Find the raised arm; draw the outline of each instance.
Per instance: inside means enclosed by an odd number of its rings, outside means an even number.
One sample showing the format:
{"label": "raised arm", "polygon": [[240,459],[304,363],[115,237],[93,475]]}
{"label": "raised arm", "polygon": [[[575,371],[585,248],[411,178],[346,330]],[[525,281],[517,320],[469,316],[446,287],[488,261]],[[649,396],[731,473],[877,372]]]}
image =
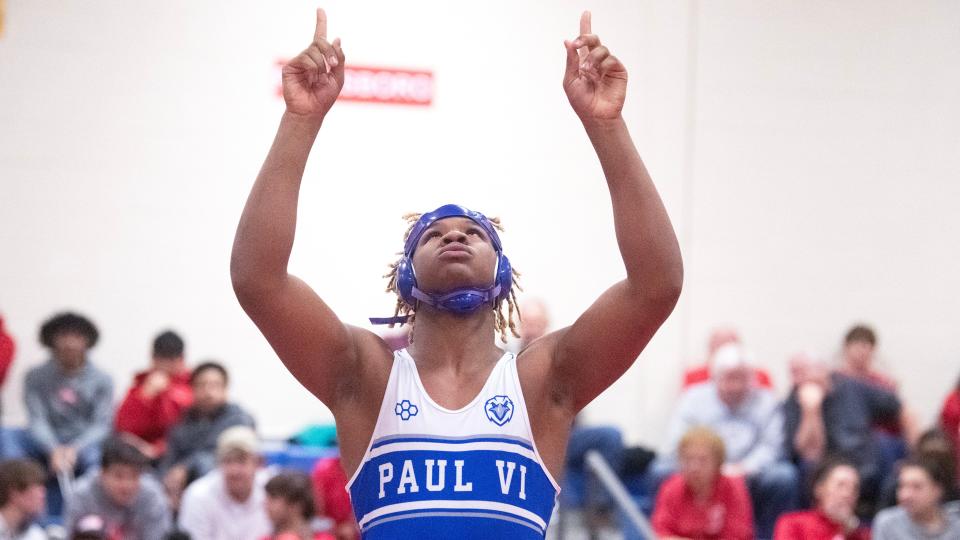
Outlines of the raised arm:
{"label": "raised arm", "polygon": [[315,35],[311,45],[282,69],[283,94],[286,105],[275,139],[252,189],[240,220],[233,247],[231,263],[232,283],[240,304],[259,328],[288,368],[301,382],[328,406],[333,407],[338,397],[337,386],[355,371],[347,369],[357,353],[352,333],[321,299],[302,281],[288,273],[287,266],[294,239],[299,191],[306,162],[324,118],[338,96],[344,80],[344,55],[338,39],[330,43],[326,37],[326,14],[318,8]]}
{"label": "raised arm", "polygon": [[627,71],[592,32],[589,11],[581,17],[580,36],[572,42],[565,42],[567,61],[563,85],[572,107],[579,117],[598,156],[611,197],[616,237],[626,272],[626,279],[612,286],[569,328],[559,331],[553,355],[553,378],[574,412],[579,410],[622,375],[634,361],[675,306],[682,286],[683,270],[678,242],[665,208],[629,134],[621,113],[626,93]]}

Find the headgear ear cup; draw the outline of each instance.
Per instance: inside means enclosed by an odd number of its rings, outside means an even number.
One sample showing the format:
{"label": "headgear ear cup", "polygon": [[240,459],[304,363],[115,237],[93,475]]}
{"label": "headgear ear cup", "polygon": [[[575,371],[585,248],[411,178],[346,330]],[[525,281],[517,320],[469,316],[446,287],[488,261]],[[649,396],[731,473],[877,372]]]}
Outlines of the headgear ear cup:
{"label": "headgear ear cup", "polygon": [[416,300],[413,296],[413,290],[416,285],[416,279],[411,258],[407,256],[403,256],[399,262],[397,268],[397,281],[396,283],[397,291],[403,301],[410,307],[415,307]]}
{"label": "headgear ear cup", "polygon": [[513,281],[512,267],[508,258],[502,252],[498,254],[498,263],[497,274],[495,278],[495,286],[500,285],[501,289],[495,303],[496,304],[503,300],[508,298],[512,287]]}

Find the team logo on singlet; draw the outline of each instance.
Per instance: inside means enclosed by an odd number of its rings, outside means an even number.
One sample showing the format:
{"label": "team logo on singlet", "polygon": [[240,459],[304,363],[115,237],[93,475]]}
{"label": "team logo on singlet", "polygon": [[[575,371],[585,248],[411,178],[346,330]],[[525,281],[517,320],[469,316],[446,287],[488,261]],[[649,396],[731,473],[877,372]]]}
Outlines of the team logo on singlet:
{"label": "team logo on singlet", "polygon": [[489,420],[499,426],[503,426],[512,419],[514,409],[514,405],[512,401],[508,396],[498,395],[486,401],[485,406],[486,415]]}
{"label": "team logo on singlet", "polygon": [[401,417],[401,420],[407,421],[412,417],[417,415],[419,411],[417,406],[413,404],[408,400],[403,400],[395,405],[395,414]]}

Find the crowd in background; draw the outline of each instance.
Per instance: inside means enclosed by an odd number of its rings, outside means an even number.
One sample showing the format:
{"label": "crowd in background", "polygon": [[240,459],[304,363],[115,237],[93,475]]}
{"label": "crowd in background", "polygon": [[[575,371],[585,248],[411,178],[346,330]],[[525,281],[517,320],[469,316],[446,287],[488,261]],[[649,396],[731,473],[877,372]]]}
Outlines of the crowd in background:
{"label": "crowd in background", "polygon": [[[590,449],[596,450],[623,476],[641,475],[644,491],[651,495],[651,526],[662,538],[703,538],[716,539],[775,538],[779,540],[892,539],[960,539],[960,503],[956,502],[958,491],[958,437],[960,433],[960,382],[945,399],[938,423],[924,427],[899,394],[897,382],[874,366],[878,339],[874,329],[858,323],[843,335],[840,361],[837,365],[801,352],[790,359],[790,390],[784,399],[776,394],[770,374],[752,357],[734,328],[718,328],[710,335],[705,362],[687,370],[677,385],[681,388],[663,444],[657,451],[624,447],[619,430],[610,426],[575,426],[568,447],[568,477],[583,468],[583,455]],[[547,331],[549,325],[545,305],[524,305],[524,341],[532,341]]]}
{"label": "crowd in background", "polygon": [[[711,335],[705,363],[686,371],[662,450],[626,449],[616,428],[576,425],[570,440],[567,465],[575,473],[588,449],[598,449],[622,475],[640,475],[654,502],[650,510],[652,526],[661,537],[690,538],[863,539],[960,538],[957,457],[960,428],[960,387],[946,397],[939,424],[923,427],[898,394],[896,381],[874,368],[877,334],[866,325],[856,325],[842,339],[842,361],[836,366],[802,353],[790,359],[791,389],[784,399],[775,393],[770,375],[753,359],[733,329],[719,329]],[[0,540],[47,538],[52,529],[42,530],[37,524],[61,523],[64,538],[117,539],[354,539],[358,534],[345,490],[346,478],[336,458],[319,460],[311,474],[263,467],[262,448],[252,415],[229,399],[229,371],[219,362],[203,362],[188,369],[183,338],[168,330],[154,339],[150,366],[136,375],[116,407],[112,378],[89,360],[100,334],[85,316],[65,312],[45,321],[39,333],[50,359],[28,372],[23,383],[28,422],[25,429],[4,428],[0,454]],[[549,323],[544,305],[532,301],[524,306],[523,338],[517,350],[547,332]],[[0,321],[0,385],[15,355],[15,344]]]}
{"label": "crowd in background", "polygon": [[[24,380],[24,398],[28,416],[26,429],[4,428],[0,453],[0,540],[58,537],[74,539],[131,540],[195,539],[214,540],[349,540],[359,537],[345,490],[346,480],[337,458],[319,460],[311,473],[264,467],[263,450],[252,415],[229,399],[229,373],[221,363],[209,361],[187,368],[183,338],[171,331],[162,332],[153,342],[151,364],[137,375],[115,408],[113,379],[91,361],[89,353],[99,338],[98,328],[83,315],[64,313],[51,317],[40,329],[40,341],[50,352],[47,361],[29,370]],[[15,356],[15,344],[0,320],[0,383]]]}

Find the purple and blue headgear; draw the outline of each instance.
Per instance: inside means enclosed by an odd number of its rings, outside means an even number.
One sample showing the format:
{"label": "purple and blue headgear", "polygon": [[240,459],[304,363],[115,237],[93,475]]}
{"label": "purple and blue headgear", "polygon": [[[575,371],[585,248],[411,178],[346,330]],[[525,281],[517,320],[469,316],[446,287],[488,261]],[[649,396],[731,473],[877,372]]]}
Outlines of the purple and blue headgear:
{"label": "purple and blue headgear", "polygon": [[[405,243],[403,256],[397,265],[396,290],[403,302],[413,309],[419,301],[441,310],[462,314],[471,313],[485,306],[496,306],[500,301],[509,297],[513,279],[512,269],[509,260],[503,253],[501,241],[493,223],[483,214],[458,205],[447,204],[421,216],[410,231]],[[414,252],[424,232],[436,221],[452,217],[465,217],[475,222],[486,232],[497,254],[497,262],[494,274],[494,284],[488,288],[464,287],[445,292],[435,293],[426,292],[418,288],[413,261]],[[403,316],[388,318],[370,318],[371,322],[377,324],[404,323],[408,317]]]}

